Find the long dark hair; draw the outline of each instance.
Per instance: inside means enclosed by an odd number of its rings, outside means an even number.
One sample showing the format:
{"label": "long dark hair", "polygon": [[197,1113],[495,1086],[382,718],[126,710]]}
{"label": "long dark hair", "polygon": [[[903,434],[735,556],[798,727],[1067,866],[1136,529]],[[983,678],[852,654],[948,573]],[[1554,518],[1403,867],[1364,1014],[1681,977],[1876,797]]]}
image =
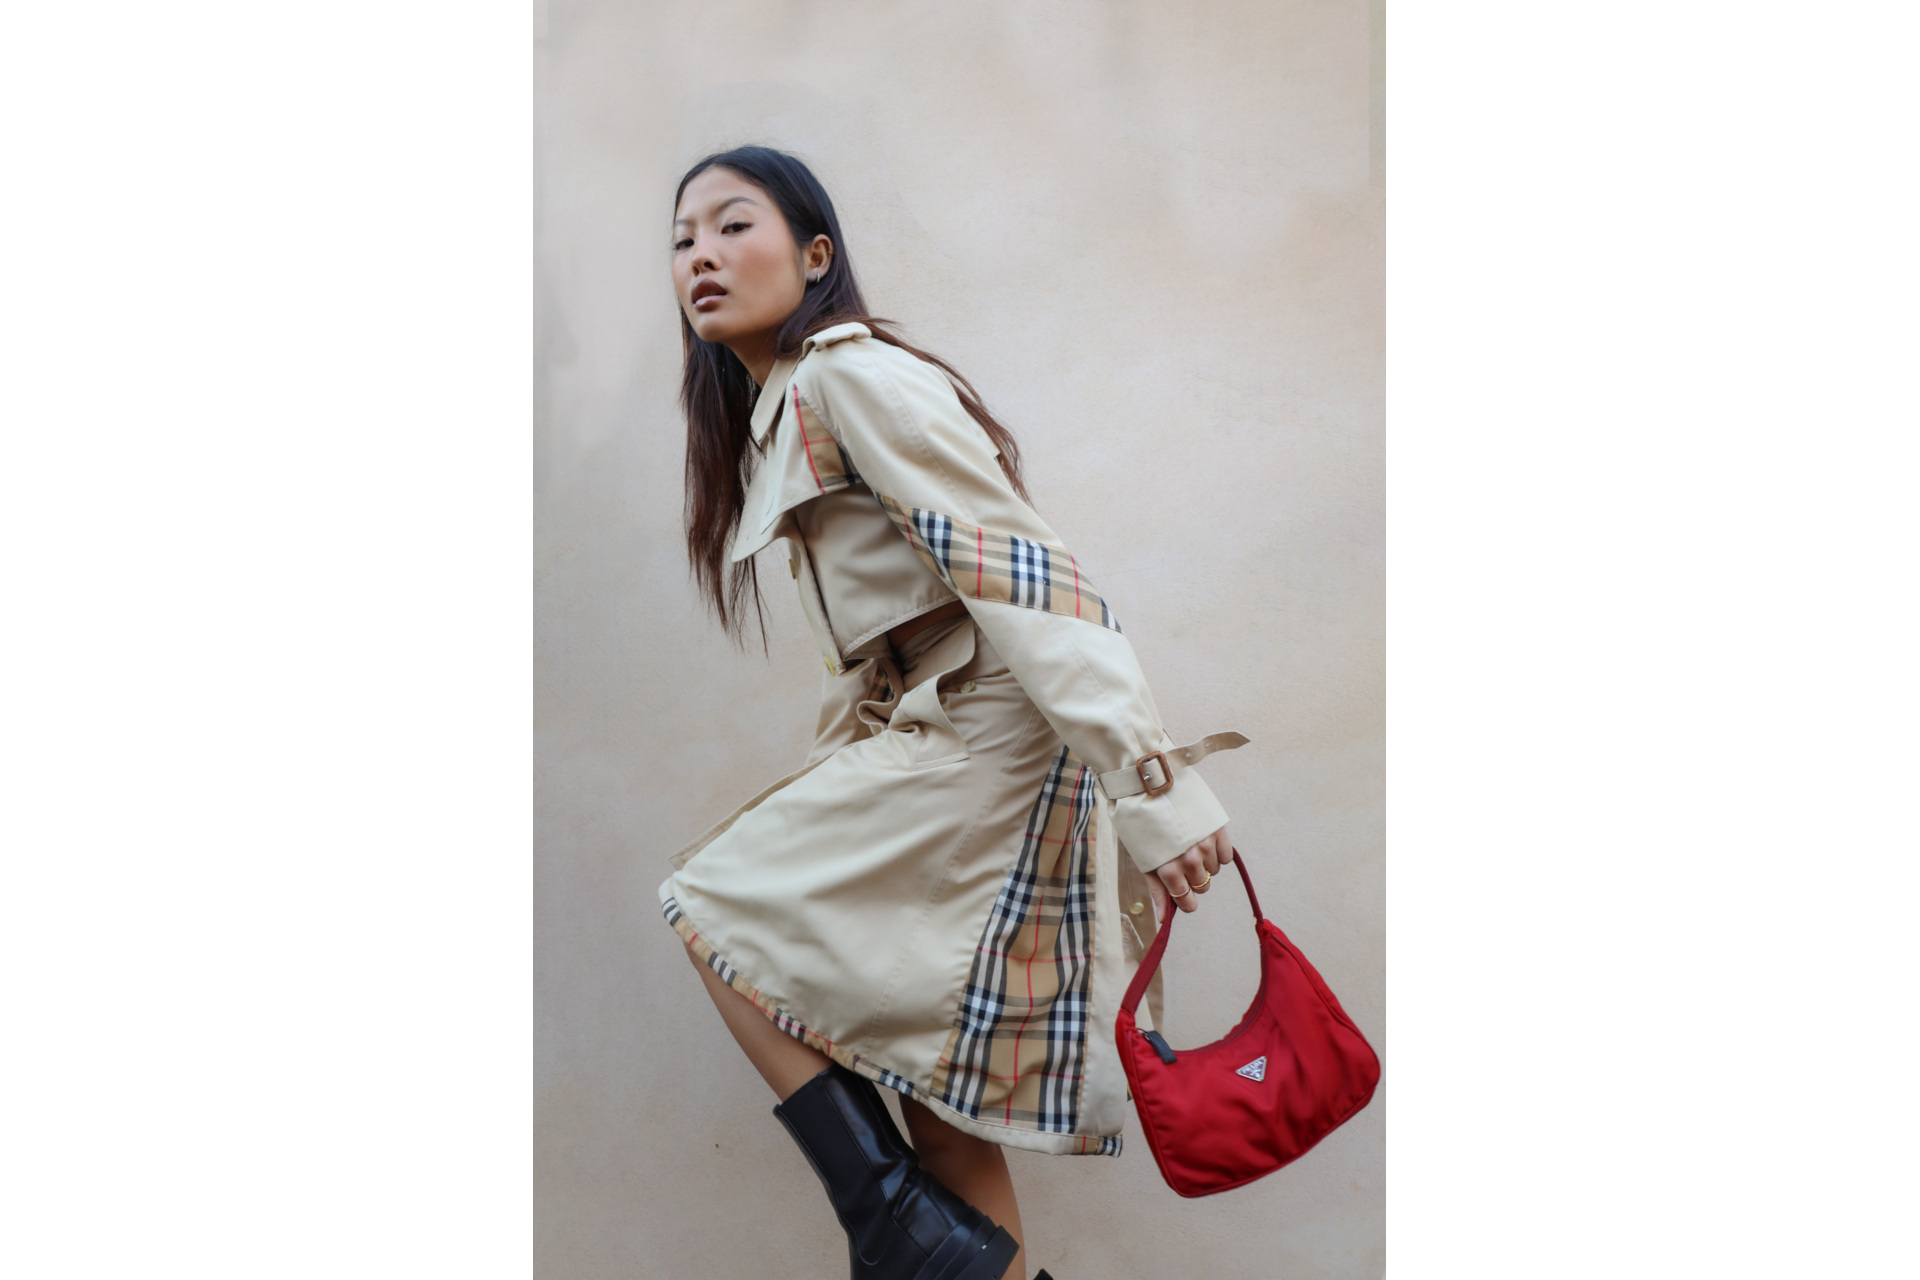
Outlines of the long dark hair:
{"label": "long dark hair", "polygon": [[[687,421],[684,516],[691,573],[724,629],[738,642],[743,636],[748,602],[765,638],[764,618],[754,558],[729,566],[726,551],[740,520],[753,465],[750,420],[757,389],[744,364],[724,345],[702,341],[681,313],[684,356],[681,402]],[[797,356],[806,337],[835,325],[856,321],[866,325],[876,338],[937,366],[949,377],[965,410],[985,431],[999,452],[1000,465],[1021,499],[1030,501],[1021,474],[1019,449],[1011,433],[990,414],[969,382],[946,362],[903,341],[867,310],[833,204],[814,174],[800,159],[768,147],[748,146],[709,155],[686,171],[675,194],[675,210],[690,180],[711,167],[726,168],[763,190],[781,213],[797,245],[803,246],[824,233],[834,246],[830,264],[820,280],[807,285],[803,298],[776,335],[775,354],[782,359]]]}

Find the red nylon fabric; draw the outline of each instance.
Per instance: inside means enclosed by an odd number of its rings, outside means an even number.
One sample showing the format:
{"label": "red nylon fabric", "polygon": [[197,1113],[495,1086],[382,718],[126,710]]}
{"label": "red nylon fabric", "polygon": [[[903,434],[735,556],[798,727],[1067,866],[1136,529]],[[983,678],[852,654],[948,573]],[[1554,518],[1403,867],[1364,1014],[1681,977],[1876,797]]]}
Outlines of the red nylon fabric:
{"label": "red nylon fabric", "polygon": [[1116,1024],[1116,1038],[1141,1125],[1165,1181],[1181,1196],[1198,1197],[1243,1186],[1297,1159],[1369,1103],[1381,1074],[1378,1058],[1313,966],[1279,928],[1263,917],[1243,860],[1233,854],[1252,907],[1262,960],[1262,980],[1256,999],[1241,1022],[1223,1039],[1195,1049],[1174,1049],[1178,1061],[1166,1064],[1136,1025],[1137,1006],[1162,958],[1177,911],[1171,910],[1127,991]]}

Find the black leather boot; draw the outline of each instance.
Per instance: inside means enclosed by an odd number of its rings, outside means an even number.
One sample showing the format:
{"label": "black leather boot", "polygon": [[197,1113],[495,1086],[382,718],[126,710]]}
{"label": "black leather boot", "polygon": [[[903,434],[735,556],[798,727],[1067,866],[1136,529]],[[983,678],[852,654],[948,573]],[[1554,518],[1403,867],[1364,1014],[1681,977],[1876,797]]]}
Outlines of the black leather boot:
{"label": "black leather boot", "polygon": [[1019,1247],[1013,1236],[923,1170],[885,1108],[874,1084],[835,1063],[773,1108],[822,1181],[849,1239],[852,1280],[1000,1280]]}

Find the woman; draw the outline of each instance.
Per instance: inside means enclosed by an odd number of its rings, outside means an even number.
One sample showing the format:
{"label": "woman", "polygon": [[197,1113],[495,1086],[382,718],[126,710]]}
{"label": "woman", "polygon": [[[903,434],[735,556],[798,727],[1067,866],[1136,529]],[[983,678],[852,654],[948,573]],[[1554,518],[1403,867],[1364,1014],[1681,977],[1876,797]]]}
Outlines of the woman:
{"label": "woman", "polygon": [[[680,853],[660,898],[729,1029],[780,1100],[775,1109],[821,1178],[847,1232],[855,1280],[981,1280],[1026,1275],[1020,1218],[1001,1145],[1058,1153],[1118,1153],[1127,1095],[1112,1025],[1130,967],[1169,901],[1189,912],[1230,850],[1223,811],[1191,765],[1238,734],[1177,748],[1162,728],[1129,644],[1090,581],[1027,502],[1014,441],[952,368],[900,341],[866,310],[830,200],[805,165],[778,151],[751,146],[707,157],[682,178],[673,215],[673,277],[683,318],[688,550],[695,577],[723,626],[739,636],[748,611],[761,618],[754,554],[781,538],[827,673],[816,743],[801,771],[773,785]],[[895,1089],[913,1142],[906,1148],[874,1085]]]}

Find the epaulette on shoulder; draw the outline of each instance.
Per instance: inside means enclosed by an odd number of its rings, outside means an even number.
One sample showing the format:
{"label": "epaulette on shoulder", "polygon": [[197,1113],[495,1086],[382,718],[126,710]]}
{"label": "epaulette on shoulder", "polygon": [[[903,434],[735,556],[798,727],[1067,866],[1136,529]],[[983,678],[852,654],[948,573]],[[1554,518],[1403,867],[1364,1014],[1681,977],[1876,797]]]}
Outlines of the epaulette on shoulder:
{"label": "epaulette on shoulder", "polygon": [[858,322],[850,322],[828,328],[812,335],[803,341],[802,357],[812,350],[829,346],[848,339],[867,338],[871,336],[871,332],[866,325]]}

